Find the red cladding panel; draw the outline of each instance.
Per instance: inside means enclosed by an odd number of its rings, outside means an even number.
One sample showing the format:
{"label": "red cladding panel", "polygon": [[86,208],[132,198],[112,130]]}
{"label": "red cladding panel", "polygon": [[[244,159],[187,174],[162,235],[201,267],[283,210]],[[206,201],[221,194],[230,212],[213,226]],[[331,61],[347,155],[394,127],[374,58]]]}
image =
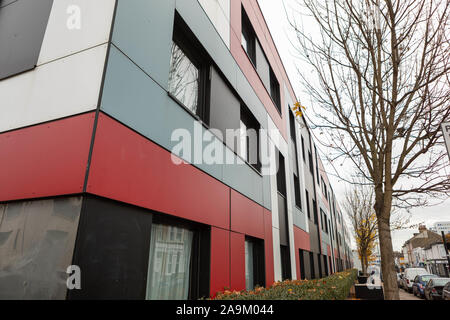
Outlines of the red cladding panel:
{"label": "red cladding panel", "polygon": [[[264,49],[268,58],[272,68],[277,77],[280,84],[280,89],[281,105],[284,106],[284,89],[283,82],[279,80],[282,78],[278,69],[281,69],[281,62],[278,57],[276,62],[272,60],[272,55],[278,55],[274,45],[270,41],[271,45],[265,38],[269,33],[263,17],[258,7],[255,11],[250,1],[242,1],[237,0],[231,1],[230,14],[231,26],[232,30],[230,36],[230,50],[234,58],[247,79],[255,91],[258,97],[265,107],[271,118],[280,131],[286,141],[287,135],[286,125],[276,108],[274,103],[269,94],[268,90],[264,85],[252,63],[250,61],[241,44],[241,3],[245,8],[246,12],[249,17],[258,39],[261,45]],[[287,75],[284,80],[287,81]],[[264,24],[264,28],[260,27]],[[283,71],[283,76],[286,74]]]}
{"label": "red cladding panel", "polygon": [[264,218],[263,207],[235,191],[231,189],[231,230],[255,237],[263,239],[264,237]]}
{"label": "red cladding panel", "polygon": [[245,275],[245,235],[243,234],[231,232],[230,234],[231,252],[231,289],[236,290],[243,290],[246,288]]}
{"label": "red cladding panel", "polygon": [[184,163],[177,165],[173,163],[169,152],[105,115],[101,113],[96,134],[87,191],[91,193],[140,206],[194,221],[229,229],[229,188],[225,185],[191,165]]}
{"label": "red cladding panel", "polygon": [[213,227],[211,229],[211,254],[210,289],[210,293],[212,297],[216,295],[216,293],[220,291],[224,291],[225,287],[230,287],[230,233],[229,231]]}
{"label": "red cladding panel", "polygon": [[265,260],[266,282],[266,286],[270,286],[274,281],[274,269],[273,246],[272,220],[271,212],[264,208],[264,233],[265,255]]}
{"label": "red cladding panel", "polygon": [[301,229],[296,226],[294,226],[294,236],[295,246],[296,250],[301,249],[305,250],[310,251],[310,237],[308,233]]}
{"label": "red cladding panel", "polygon": [[95,114],[89,113],[0,134],[0,201],[4,201],[78,193],[82,193],[86,171]]}
{"label": "red cladding panel", "polygon": [[297,279],[301,279],[300,268],[300,262],[299,249],[310,251],[310,237],[308,233],[301,229],[296,226],[294,226],[294,234],[296,263]]}

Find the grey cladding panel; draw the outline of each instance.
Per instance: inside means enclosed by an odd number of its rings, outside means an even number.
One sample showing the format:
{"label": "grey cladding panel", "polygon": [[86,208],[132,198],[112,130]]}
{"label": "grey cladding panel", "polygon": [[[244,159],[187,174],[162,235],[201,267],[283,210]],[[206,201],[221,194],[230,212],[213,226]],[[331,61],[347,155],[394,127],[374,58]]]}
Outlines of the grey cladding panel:
{"label": "grey cladding panel", "polygon": [[18,0],[0,0],[0,8],[5,7],[5,6],[17,1]]}
{"label": "grey cladding panel", "polygon": [[53,2],[53,0],[18,0],[14,2],[7,0],[1,1],[0,14],[0,79],[8,77],[34,68],[37,62],[50,13]]}
{"label": "grey cladding panel", "polygon": [[[239,129],[240,125],[240,102],[229,88],[215,69],[211,67],[211,86],[210,109],[210,127],[219,129],[222,133],[225,140],[226,129]],[[236,151],[233,147],[234,146],[226,144],[232,149]]]}

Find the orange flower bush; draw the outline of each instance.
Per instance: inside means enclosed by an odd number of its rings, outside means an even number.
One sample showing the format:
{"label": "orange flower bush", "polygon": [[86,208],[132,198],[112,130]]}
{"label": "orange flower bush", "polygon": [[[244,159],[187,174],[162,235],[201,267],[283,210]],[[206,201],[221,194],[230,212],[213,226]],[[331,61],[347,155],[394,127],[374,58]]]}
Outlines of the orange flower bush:
{"label": "orange flower bush", "polygon": [[244,290],[240,291],[234,291],[226,290],[217,294],[215,300],[343,300],[347,298],[351,287],[355,281],[357,274],[357,270],[353,269],[337,273],[321,279],[307,280],[287,280],[275,282],[268,288],[258,287],[253,290],[249,291]]}

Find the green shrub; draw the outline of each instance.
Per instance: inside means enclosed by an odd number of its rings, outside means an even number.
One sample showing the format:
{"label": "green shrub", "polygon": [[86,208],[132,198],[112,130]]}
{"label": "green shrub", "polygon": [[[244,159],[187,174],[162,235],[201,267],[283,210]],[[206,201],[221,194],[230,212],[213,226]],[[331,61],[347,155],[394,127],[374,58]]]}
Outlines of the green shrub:
{"label": "green shrub", "polygon": [[357,269],[353,269],[333,274],[325,278],[314,280],[287,280],[280,282],[276,282],[271,286],[267,288],[258,287],[251,291],[231,291],[227,290],[217,294],[215,300],[343,300],[348,297],[350,289],[354,283],[357,276]]}

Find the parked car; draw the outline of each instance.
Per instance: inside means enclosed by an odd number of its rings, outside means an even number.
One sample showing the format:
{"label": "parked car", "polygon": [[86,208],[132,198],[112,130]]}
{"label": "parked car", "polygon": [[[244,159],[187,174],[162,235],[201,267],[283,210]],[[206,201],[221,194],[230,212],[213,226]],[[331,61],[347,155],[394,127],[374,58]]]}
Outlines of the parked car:
{"label": "parked car", "polygon": [[450,300],[450,282],[449,282],[443,287],[442,298],[444,300]]}
{"label": "parked car", "polygon": [[426,269],[422,268],[406,268],[404,274],[402,284],[403,289],[404,289],[409,292],[412,292],[412,285],[414,280],[417,275],[422,275],[429,274],[429,273]]}
{"label": "parked car", "polygon": [[418,296],[422,298],[424,297],[424,290],[426,285],[431,278],[438,278],[439,276],[431,274],[426,274],[424,275],[420,275],[416,276],[414,280],[412,285],[412,289],[414,296]]}
{"label": "parked car", "polygon": [[431,278],[428,282],[426,286],[424,291],[425,299],[430,300],[435,300],[442,299],[443,291],[443,287],[447,285],[450,281],[450,278]]}

